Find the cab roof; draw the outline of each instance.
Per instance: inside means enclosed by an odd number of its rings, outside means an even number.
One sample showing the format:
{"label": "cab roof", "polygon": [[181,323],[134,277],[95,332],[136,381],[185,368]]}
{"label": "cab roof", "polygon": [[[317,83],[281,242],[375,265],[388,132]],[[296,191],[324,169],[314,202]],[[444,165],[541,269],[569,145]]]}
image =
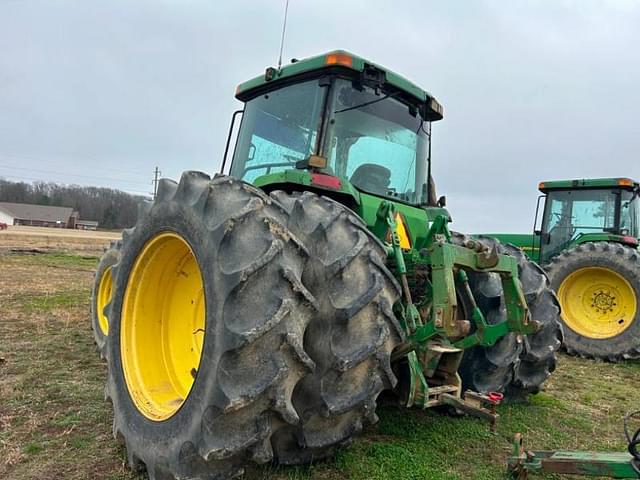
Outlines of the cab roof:
{"label": "cab roof", "polygon": [[443,119],[443,108],[432,95],[400,75],[390,70],[344,50],[336,50],[324,54],[300,60],[295,60],[290,64],[277,69],[273,67],[267,68],[264,74],[242,83],[236,89],[236,98],[242,101],[247,101],[261,92],[270,88],[271,84],[278,83],[316,71],[340,68],[347,69],[363,74],[367,68],[373,67],[384,72],[385,83],[401,90],[420,102],[426,104],[433,112],[433,120]]}
{"label": "cab roof", "polygon": [[640,187],[638,181],[623,177],[616,177],[614,178],[578,179],[570,180],[565,180],[547,181],[539,183],[538,189],[544,193],[551,190],[566,189],[580,189],[603,188],[615,188],[636,189]]}

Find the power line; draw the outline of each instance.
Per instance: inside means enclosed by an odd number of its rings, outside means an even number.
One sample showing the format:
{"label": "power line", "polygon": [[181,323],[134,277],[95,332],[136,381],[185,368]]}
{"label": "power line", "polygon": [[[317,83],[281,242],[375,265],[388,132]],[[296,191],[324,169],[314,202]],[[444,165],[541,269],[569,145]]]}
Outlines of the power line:
{"label": "power line", "polygon": [[[103,165],[105,161],[101,160],[96,160],[95,158],[85,157],[81,159],[69,157],[49,156],[46,159],[42,158],[20,155],[21,156],[9,155],[0,153],[0,159],[13,160],[23,162],[27,161],[30,162],[34,162],[50,164],[52,160],[76,163],[80,162],[84,163],[91,161]],[[120,168],[106,168],[103,166],[94,170],[115,172],[138,176],[143,176],[146,174],[142,171],[124,170]]]}
{"label": "power line", "polygon": [[159,176],[163,174],[161,172],[158,167],[159,166],[156,166],[154,172],[154,180],[152,181],[153,187],[153,199],[155,200],[157,196],[158,183],[160,179]]}
{"label": "power line", "polygon": [[[41,178],[37,178],[24,176],[19,176],[4,174],[0,174],[0,179],[5,178],[12,178],[18,180],[25,181],[25,180],[33,182],[45,182]],[[127,193],[134,194],[138,194],[146,196],[149,196],[149,192],[145,191],[134,190],[123,188],[106,187],[94,186],[90,187],[97,188],[103,188],[115,190],[119,190]],[[55,182],[51,182],[60,185],[60,184],[65,185],[65,182]]]}
{"label": "power line", "polygon": [[134,185],[145,185],[145,182],[141,182],[129,180],[110,177],[102,177],[87,175],[78,174],[74,174],[63,172],[29,168],[25,167],[17,167],[10,165],[4,165],[0,164],[0,168],[12,170],[20,170],[29,171],[37,173],[50,174],[58,175],[66,177],[74,177],[91,179],[98,180],[108,180],[131,184]]}

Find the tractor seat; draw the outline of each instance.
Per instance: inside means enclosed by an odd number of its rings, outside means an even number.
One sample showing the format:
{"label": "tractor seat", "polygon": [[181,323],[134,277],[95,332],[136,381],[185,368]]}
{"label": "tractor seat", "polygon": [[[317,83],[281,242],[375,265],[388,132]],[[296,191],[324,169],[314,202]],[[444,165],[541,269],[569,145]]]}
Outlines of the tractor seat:
{"label": "tractor seat", "polygon": [[356,168],[350,179],[350,181],[354,186],[367,192],[382,195],[387,195],[390,181],[391,171],[388,169],[380,165],[367,163],[368,164],[363,164]]}

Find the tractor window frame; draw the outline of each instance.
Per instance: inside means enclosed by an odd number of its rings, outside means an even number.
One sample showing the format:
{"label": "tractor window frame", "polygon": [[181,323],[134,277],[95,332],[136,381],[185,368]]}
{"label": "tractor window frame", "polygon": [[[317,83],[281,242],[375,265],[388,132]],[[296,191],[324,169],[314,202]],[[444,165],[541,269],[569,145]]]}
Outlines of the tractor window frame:
{"label": "tractor window frame", "polygon": [[[329,84],[320,77],[315,77],[296,82],[289,85],[280,85],[273,90],[265,91],[246,101],[244,106],[242,119],[238,130],[229,174],[250,183],[261,176],[284,171],[296,168],[296,162],[304,160],[317,153],[322,141],[323,120],[328,96],[330,92]],[[307,124],[287,125],[283,117],[268,111],[263,104],[273,96],[284,96],[306,88],[315,91],[312,100],[313,108],[305,114]],[[289,148],[285,143],[278,142],[275,137],[269,138],[258,133],[259,127],[268,132],[271,126],[271,134],[287,135],[286,131],[276,131],[289,129],[291,138],[296,134],[304,136],[304,132],[295,132],[294,130],[306,129],[307,138],[303,140],[305,144],[302,150]],[[270,148],[280,151],[269,154],[264,157],[267,161],[262,161],[251,166],[259,147]],[[247,175],[250,171],[265,170],[257,174]],[[256,145],[253,141],[254,137],[260,139],[260,145]],[[275,160],[278,156],[282,157],[280,161],[268,161],[270,157]],[[275,103],[276,108],[280,105]]]}
{"label": "tractor window frame", "polygon": [[[636,190],[629,190],[625,189],[621,191],[620,200],[620,217],[619,226],[620,234],[623,234],[623,228],[628,229],[628,235],[636,238],[640,238],[640,191]],[[629,212],[628,218],[629,222],[629,225],[623,225],[623,218],[626,220],[628,216],[624,215],[623,208],[625,208],[625,204],[628,204]]]}
{"label": "tractor window frame", "polygon": [[[376,92],[377,98],[362,105],[368,109],[374,109],[377,103],[394,103],[406,108],[407,113],[413,112],[415,118],[420,120],[420,126],[415,129],[416,141],[422,143],[421,148],[416,144],[412,161],[408,172],[399,170],[391,172],[401,176],[406,174],[404,185],[408,185],[410,176],[417,189],[418,169],[423,180],[420,192],[412,191],[416,201],[403,197],[409,190],[395,194],[378,191],[370,191],[352,182],[357,189],[381,198],[385,198],[414,207],[423,207],[429,205],[429,197],[431,188],[430,180],[432,121],[422,118],[419,104],[414,102],[408,102],[399,90],[362,85],[356,77],[345,75],[332,75],[331,85],[324,118],[328,120],[322,132],[322,145],[319,153],[328,160],[328,165],[331,167],[327,173],[336,174],[335,167],[332,157],[332,150],[338,146],[334,145],[336,138],[336,125],[336,107],[340,93],[337,88],[349,81],[354,90],[363,92],[367,90]],[[373,135],[361,136],[361,139],[383,140]],[[394,121],[384,117],[378,117],[389,123]],[[348,172],[348,158],[346,161],[344,174]],[[417,159],[420,152],[425,156],[422,160]],[[351,182],[351,175],[343,176]],[[345,112],[356,111],[346,107]],[[412,131],[407,126],[403,125],[407,132]],[[382,164],[382,162],[369,162],[373,164]],[[355,141],[347,150],[356,145]],[[396,125],[402,125],[399,120]],[[386,140],[389,144],[394,142]]]}
{"label": "tractor window frame", "polygon": [[[315,149],[310,153],[327,158],[326,151],[330,149],[333,121],[334,106],[336,102],[336,83],[341,80],[352,82],[353,88],[368,87],[362,84],[362,77],[347,69],[337,67],[328,70],[319,75],[315,72],[299,76],[288,81],[278,82],[260,90],[254,95],[244,100],[243,114],[235,141],[229,174],[251,183],[262,176],[283,171],[296,169],[295,162],[272,163],[270,170],[254,177],[246,177],[246,166],[250,159],[239,157],[250,152],[238,153],[243,150],[243,136],[246,130],[250,131],[251,102],[263,96],[278,92],[290,87],[312,82],[316,82],[321,87],[325,87],[323,98],[324,102],[318,114]],[[422,143],[427,146],[423,147],[424,159],[418,161],[417,154],[414,163],[413,183],[417,185],[418,169],[425,178],[420,192],[413,192],[415,199],[410,199],[394,195],[382,195],[377,192],[368,192],[362,188],[361,191],[413,207],[420,208],[434,205],[430,198],[432,193],[431,166],[431,158],[432,120],[422,118],[424,105],[417,100],[412,100],[405,91],[397,89],[387,84],[375,87],[379,91],[381,98],[390,97],[404,106],[422,121],[420,136],[424,132]],[[332,168],[320,169],[325,174],[333,175]]]}
{"label": "tractor window frame", "polygon": [[[581,236],[591,233],[607,233],[620,234],[620,226],[621,191],[617,189],[599,187],[586,189],[556,189],[546,192],[545,204],[541,228],[542,235],[541,240],[541,259],[545,261]],[[602,216],[603,220],[602,226],[574,224],[575,203],[580,202],[579,196],[587,191],[586,196],[600,191],[603,195],[603,204],[609,205],[614,209],[610,211],[605,211]],[[559,226],[561,215],[565,221],[569,219],[568,226],[559,228],[572,228],[573,230],[568,238],[554,246],[551,246],[553,242],[552,233],[553,228]],[[568,202],[570,206],[570,212],[552,212],[556,202]],[[559,215],[557,224],[551,225],[553,213]],[[605,200],[608,195],[609,201]],[[589,202],[585,198],[584,202]],[[583,221],[578,218],[578,222]]]}

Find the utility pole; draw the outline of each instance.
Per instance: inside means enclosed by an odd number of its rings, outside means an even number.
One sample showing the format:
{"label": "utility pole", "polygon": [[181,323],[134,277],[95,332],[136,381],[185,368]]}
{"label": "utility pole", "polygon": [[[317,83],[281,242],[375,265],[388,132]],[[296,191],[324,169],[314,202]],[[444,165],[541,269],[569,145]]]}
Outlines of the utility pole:
{"label": "utility pole", "polygon": [[162,174],[163,173],[159,170],[158,166],[156,166],[154,172],[154,180],[152,181],[153,187],[153,198],[155,202],[157,195],[158,183],[160,178],[159,178]]}

